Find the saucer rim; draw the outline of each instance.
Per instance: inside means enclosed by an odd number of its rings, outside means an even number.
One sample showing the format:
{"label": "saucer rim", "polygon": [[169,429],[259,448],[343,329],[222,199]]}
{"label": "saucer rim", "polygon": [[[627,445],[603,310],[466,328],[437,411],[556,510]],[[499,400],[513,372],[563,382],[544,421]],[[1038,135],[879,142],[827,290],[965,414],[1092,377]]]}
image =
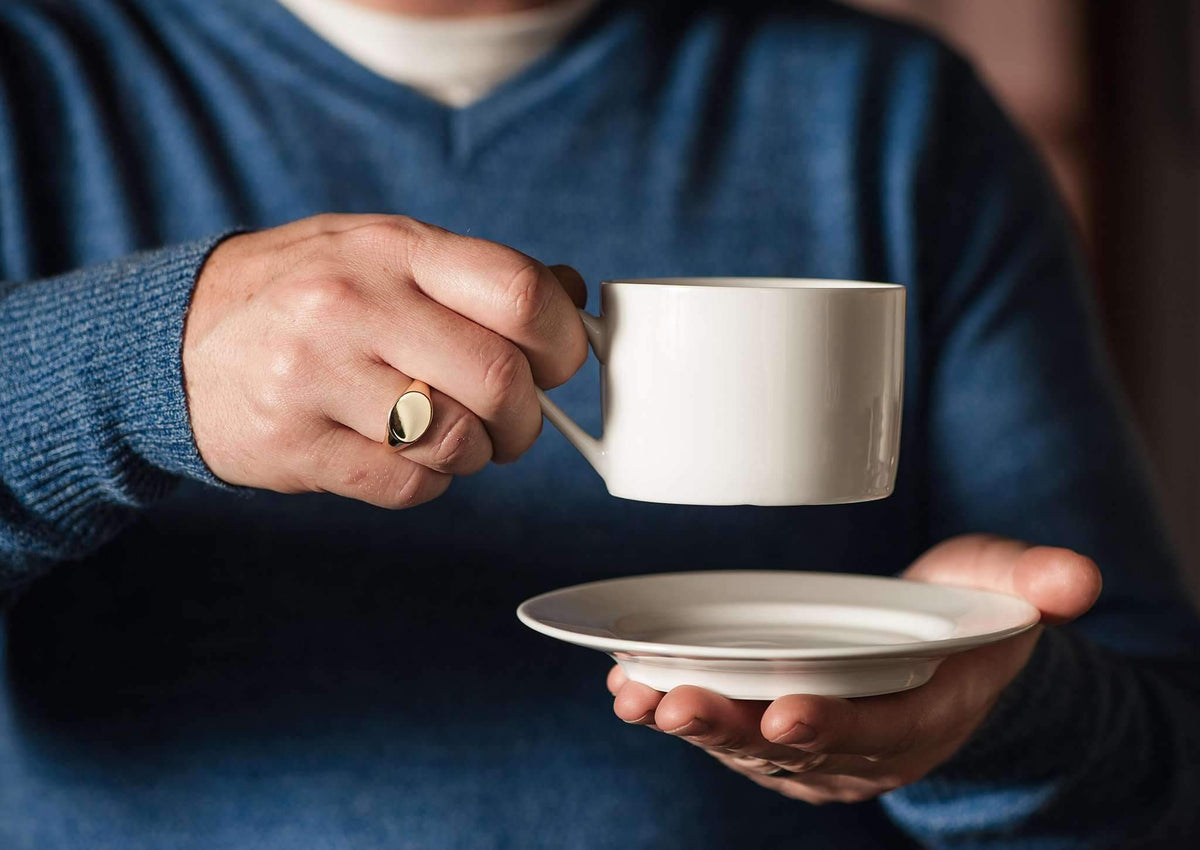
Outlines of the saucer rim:
{"label": "saucer rim", "polygon": [[[714,660],[808,661],[825,661],[914,657],[942,657],[1004,640],[1030,630],[1040,622],[1040,611],[1026,600],[1014,595],[961,586],[924,583],[892,576],[793,570],[712,570],[657,573],[611,578],[562,587],[526,599],[517,608],[516,615],[523,624],[537,632],[569,643],[610,653],[621,652],[635,655]],[[820,577],[855,583],[882,583],[899,582],[952,591],[975,599],[979,605],[989,600],[1022,609],[1022,615],[1005,627],[951,637],[897,644],[763,650],[759,648],[704,646],[636,640],[587,634],[547,623],[531,613],[531,609],[550,597],[585,591],[593,587],[661,577],[713,576],[724,575],[743,577],[781,574],[802,577]],[[922,613],[929,612],[897,605],[895,610]]]}

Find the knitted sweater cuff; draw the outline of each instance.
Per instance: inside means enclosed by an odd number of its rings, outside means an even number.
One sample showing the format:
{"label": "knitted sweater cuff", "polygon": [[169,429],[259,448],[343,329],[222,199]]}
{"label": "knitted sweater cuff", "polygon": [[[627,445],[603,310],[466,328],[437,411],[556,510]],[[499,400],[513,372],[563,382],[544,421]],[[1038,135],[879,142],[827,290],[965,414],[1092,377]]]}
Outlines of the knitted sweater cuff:
{"label": "knitted sweater cuff", "polygon": [[177,475],[219,484],[198,454],[191,429],[182,375],[181,354],[183,324],[198,273],[214,248],[231,232],[201,240],[135,255],[58,277],[16,285],[0,302],[3,332],[0,336],[6,415],[0,418],[0,473],[6,486],[30,517],[69,534],[74,521],[93,523],[97,507],[128,508],[152,501],[167,491]]}
{"label": "knitted sweater cuff", "polygon": [[[968,833],[987,830],[994,821],[1016,822],[1031,812],[1004,812],[1005,806],[1036,807],[1056,786],[1066,781],[1080,762],[1075,748],[1091,734],[1084,705],[1088,688],[1079,679],[1085,673],[1071,662],[1075,655],[1072,635],[1053,627],[1043,632],[1027,664],[1001,695],[983,724],[957,753],[922,780],[885,796],[882,800],[890,815],[917,835]],[[981,795],[988,797],[990,809],[969,805],[967,799]]]}

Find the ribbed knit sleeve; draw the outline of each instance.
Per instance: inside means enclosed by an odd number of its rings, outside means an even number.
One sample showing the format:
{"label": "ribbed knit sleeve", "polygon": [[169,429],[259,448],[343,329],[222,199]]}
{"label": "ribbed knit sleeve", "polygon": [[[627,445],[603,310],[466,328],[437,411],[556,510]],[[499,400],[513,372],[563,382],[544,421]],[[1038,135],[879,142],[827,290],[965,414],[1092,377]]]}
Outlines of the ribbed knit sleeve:
{"label": "ribbed knit sleeve", "polygon": [[1200,827],[1200,723],[1194,722],[1197,670],[1179,664],[1168,670],[1150,660],[1134,661],[1105,650],[1065,629],[1045,630],[1027,667],[1003,694],[984,725],[955,756],[926,779],[885,796],[882,802],[892,818],[926,846],[935,848],[992,847],[1182,848],[1190,845]]}
{"label": "ribbed knit sleeve", "polygon": [[970,73],[955,64],[944,77],[945,94],[933,127],[969,126],[966,138],[932,134],[919,210],[921,245],[954,246],[926,256],[921,320],[928,351],[922,364],[928,395],[923,421],[930,483],[924,501],[929,542],[982,530],[1035,543],[1068,547],[1094,559],[1104,575],[1104,589],[1093,610],[1069,626],[1045,630],[1030,661],[967,745],[925,778],[883,798],[891,817],[926,846],[941,848],[1180,848],[1194,846],[1200,824],[1200,624],[1188,601],[1158,519],[1140,454],[1115,398],[1114,387],[1084,296],[1088,285],[1065,218],[1039,164]]}
{"label": "ribbed knit sleeve", "polygon": [[222,237],[217,237],[145,253],[49,279],[0,285],[0,594],[7,594],[56,561],[80,556],[112,536],[142,508],[165,495],[180,475],[217,483],[199,456],[190,428],[181,367],[182,329],[194,282],[205,260]]}

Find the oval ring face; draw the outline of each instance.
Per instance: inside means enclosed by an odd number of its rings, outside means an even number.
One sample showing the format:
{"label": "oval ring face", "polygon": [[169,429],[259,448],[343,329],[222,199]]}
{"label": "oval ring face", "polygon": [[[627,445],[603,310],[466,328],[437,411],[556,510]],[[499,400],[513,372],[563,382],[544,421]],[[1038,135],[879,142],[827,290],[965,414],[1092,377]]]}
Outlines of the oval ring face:
{"label": "oval ring face", "polygon": [[433,414],[431,399],[418,389],[411,389],[399,397],[393,406],[389,415],[388,428],[388,445],[395,447],[411,444],[420,438],[426,431],[431,423]]}

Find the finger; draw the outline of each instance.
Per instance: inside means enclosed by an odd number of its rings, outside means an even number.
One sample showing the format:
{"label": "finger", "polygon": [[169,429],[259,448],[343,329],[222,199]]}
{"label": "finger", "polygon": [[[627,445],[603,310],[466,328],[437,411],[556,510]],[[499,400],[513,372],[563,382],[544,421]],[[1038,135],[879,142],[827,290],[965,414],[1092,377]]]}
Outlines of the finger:
{"label": "finger", "polygon": [[625,722],[637,725],[654,725],[655,712],[664,694],[641,683],[626,681],[616,693],[613,706],[614,713]]}
{"label": "finger", "polygon": [[306,475],[310,489],[333,493],[390,509],[408,508],[430,500],[442,494],[450,484],[452,476],[437,472],[412,461],[382,444],[368,439],[351,429],[332,423],[323,437],[314,443],[306,456]]}
{"label": "finger", "polygon": [[874,799],[898,786],[853,775],[839,774],[827,774],[819,772],[798,780],[790,780],[786,777],[782,777],[788,795],[818,805],[832,803],[854,804]]}
{"label": "finger", "polygon": [[[326,213],[301,219],[263,233],[276,234],[279,246],[293,244],[315,236],[344,233],[352,230],[378,225],[393,225],[406,226],[411,220],[389,214],[354,214]],[[548,267],[570,299],[579,308],[584,308],[587,300],[587,289],[583,277],[571,266],[564,264],[556,264]]]}
{"label": "finger", "polygon": [[534,441],[542,428],[542,418],[528,361],[511,342],[418,293],[407,302],[403,310],[374,311],[363,331],[368,352],[402,373],[414,375],[461,403],[483,421],[492,444],[493,459],[501,464],[518,458]]}
{"label": "finger", "polygon": [[665,732],[682,738],[698,746],[765,760],[799,771],[809,768],[812,758],[789,747],[766,740],[759,730],[763,713],[768,704],[760,701],[732,700],[705,689],[692,686],[679,686],[663,697],[655,711],[655,725]]}
{"label": "finger", "polygon": [[1043,624],[1055,625],[1071,621],[1087,612],[1098,599],[1102,589],[1102,578],[1099,568],[1090,558],[1064,548],[1037,546],[1024,553],[1015,567],[1012,582],[1016,592],[1040,610]]}
{"label": "finger", "polygon": [[606,679],[606,686],[611,694],[615,696],[625,684],[629,681],[622,668],[617,664],[612,667],[609,672]]}
{"label": "finger", "polygon": [[802,800],[815,805],[831,802],[823,793],[811,788],[808,782],[794,776],[773,776],[766,773],[743,770],[738,764],[727,761],[732,757],[719,753],[711,754],[728,767],[758,785],[773,792],[792,799]]}
{"label": "finger", "polygon": [[569,265],[561,264],[548,266],[577,308],[583,308],[587,301],[587,287],[581,274]]}
{"label": "finger", "polygon": [[788,695],[777,700],[763,713],[761,731],[765,739],[809,752],[848,754],[879,758],[896,755],[936,734],[939,719],[944,712],[935,705],[931,706],[932,716],[922,714],[926,702],[919,690],[857,700],[805,695]]}
{"label": "finger", "polygon": [[702,746],[733,750],[743,750],[757,742],[763,743],[758,728],[765,702],[734,701],[702,688],[687,685],[676,687],[665,696],[659,705],[655,717],[657,725],[667,733],[684,737]]}
{"label": "finger", "polygon": [[708,753],[727,766],[745,775],[769,776],[788,781],[814,782],[818,776],[852,776],[872,780],[883,774],[880,764],[858,756],[844,755],[807,754],[802,758],[793,758],[782,764],[770,760],[747,756],[723,750],[707,749]]}
{"label": "finger", "polygon": [[[353,368],[331,376],[324,391],[323,412],[334,421],[347,426],[375,442],[385,443],[389,412],[399,396],[408,390],[412,382],[410,377],[382,363],[360,362]],[[413,444],[402,449],[405,458],[439,472],[462,475],[475,473],[491,460],[492,443],[481,420],[456,400],[434,388],[431,395],[433,418],[424,434]]]}
{"label": "finger", "polygon": [[953,656],[942,663],[930,681],[918,689],[873,697],[850,699],[805,695],[788,695],[773,702],[762,715],[761,731],[765,739],[811,752],[854,754],[876,759],[894,757],[916,751],[939,751],[948,746],[957,746],[978,726],[1003,688],[1010,682],[1027,659],[1038,636],[1034,630],[1002,642]]}
{"label": "finger", "polygon": [[983,535],[967,535],[949,540],[932,549],[915,562],[904,574],[906,578],[943,584],[973,587],[1021,596],[1038,608],[1046,624],[1056,624],[1074,619],[1089,610],[1100,594],[1102,583],[1100,571],[1091,559],[1064,548],[1029,545],[1018,541]]}
{"label": "finger", "polygon": [[715,752],[710,752],[716,759],[734,771],[763,787],[785,796],[815,804],[838,802],[850,803],[868,800],[908,783],[903,777],[880,771],[879,766],[861,758],[849,756],[831,756],[820,766],[808,771],[778,773],[778,766],[771,763]]}
{"label": "finger", "polygon": [[435,301],[515,343],[527,357],[535,382],[545,389],[566,382],[583,363],[587,355],[586,336],[574,303],[556,276],[543,264],[513,249],[483,240],[462,236],[428,225],[412,222],[403,227],[397,238],[404,240],[403,256],[417,286]]}
{"label": "finger", "polygon": [[771,776],[780,774],[781,767],[768,760],[734,753],[722,750],[706,749],[705,751],[726,766],[744,775]]}
{"label": "finger", "polygon": [[754,780],[786,796],[816,805],[835,803],[858,803],[870,800],[897,787],[888,783],[853,775],[816,773],[795,777],[764,777]]}

